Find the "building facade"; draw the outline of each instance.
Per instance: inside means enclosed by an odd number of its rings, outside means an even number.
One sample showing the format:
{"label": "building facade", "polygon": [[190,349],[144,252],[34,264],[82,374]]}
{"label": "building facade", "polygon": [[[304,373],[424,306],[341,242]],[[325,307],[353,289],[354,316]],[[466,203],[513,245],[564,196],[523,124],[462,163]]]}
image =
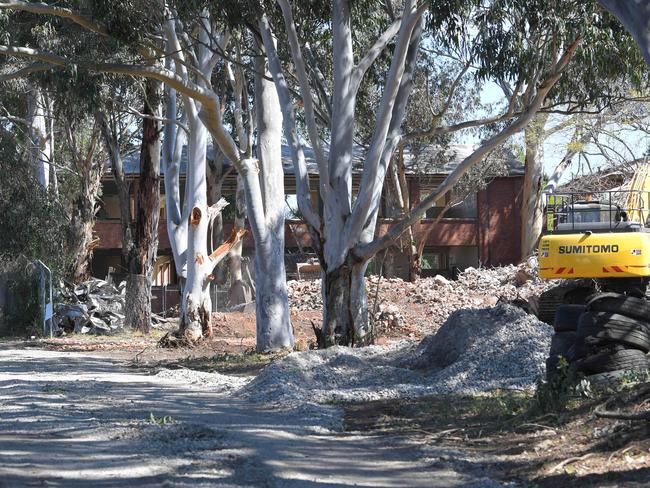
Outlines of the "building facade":
{"label": "building facade", "polygon": [[[521,221],[520,217],[523,168],[516,161],[511,163],[505,176],[494,177],[482,190],[466,196],[463,201],[448,210],[436,224],[437,218],[444,204],[443,200],[427,212],[427,216],[413,226],[414,239],[423,245],[423,275],[440,274],[452,277],[455,271],[469,267],[503,265],[518,262],[520,257]],[[118,193],[111,175],[108,171],[102,182],[102,197],[95,227],[97,242],[91,266],[93,276],[104,278],[111,273],[119,281],[125,274],[121,248],[121,228]],[[159,303],[154,303],[155,308],[166,308],[174,300],[161,292],[163,287],[174,287],[178,283],[165,221],[165,199],[161,197],[158,256],[155,268],[154,284]],[[287,271],[289,279],[296,277],[296,263],[305,260],[310,254],[310,236],[302,221],[290,218],[291,212],[288,207],[285,227]],[[423,173],[421,167],[416,171],[411,168],[406,175],[410,206],[413,207],[434,188],[441,183],[455,165],[448,164],[434,172]],[[397,253],[390,271],[397,276],[408,278],[408,256]],[[223,197],[233,199],[236,186],[236,176],[233,171],[223,180]],[[383,235],[396,221],[385,216],[389,213],[382,207],[377,225],[377,235]],[[290,201],[295,192],[295,182],[289,160],[286,163],[285,187]],[[135,181],[138,175],[138,161],[126,159],[125,170],[128,179]],[[254,255],[254,243],[249,233],[243,244],[245,257]],[[131,207],[135,208],[137,185],[131,184]],[[228,236],[233,224],[226,218],[224,224],[224,234]],[[354,172],[353,187],[359,187],[360,173]],[[313,181],[312,188],[317,188],[317,175],[314,169],[311,175]]]}

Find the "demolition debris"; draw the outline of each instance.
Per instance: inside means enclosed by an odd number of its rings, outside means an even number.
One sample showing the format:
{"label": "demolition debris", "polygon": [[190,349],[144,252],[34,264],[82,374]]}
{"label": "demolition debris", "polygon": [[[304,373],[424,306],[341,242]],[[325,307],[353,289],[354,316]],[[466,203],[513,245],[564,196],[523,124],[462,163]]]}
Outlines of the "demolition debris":
{"label": "demolition debris", "polygon": [[[494,306],[498,303],[513,303],[531,312],[536,313],[536,297],[547,289],[557,284],[551,281],[543,281],[538,278],[534,260],[517,266],[511,265],[494,268],[468,268],[460,274],[457,280],[450,280],[440,275],[420,279],[413,283],[397,278],[381,278],[374,275],[366,278],[366,287],[370,311],[373,315],[379,333],[415,339],[436,332],[453,311],[461,309],[475,309]],[[310,281],[288,281],[290,307],[297,311],[322,310],[321,280]]]}
{"label": "demolition debris", "polygon": [[[62,335],[72,333],[94,335],[112,335],[122,332],[125,327],[125,294],[126,282],[122,282],[117,286],[101,279],[93,279],[74,286],[61,282],[59,299],[63,302],[56,306],[53,319],[56,335]],[[168,330],[171,321],[152,313],[152,327]],[[176,320],[172,320],[172,327],[176,327]]]}
{"label": "demolition debris", "polygon": [[63,284],[60,288],[61,298],[67,303],[61,303],[56,307],[54,317],[54,325],[59,329],[59,333],[75,333],[97,335],[111,335],[119,332],[123,329],[125,316],[124,312],[125,302],[124,296],[126,283],[123,282],[117,287],[106,281],[97,279],[93,279],[74,286]]}

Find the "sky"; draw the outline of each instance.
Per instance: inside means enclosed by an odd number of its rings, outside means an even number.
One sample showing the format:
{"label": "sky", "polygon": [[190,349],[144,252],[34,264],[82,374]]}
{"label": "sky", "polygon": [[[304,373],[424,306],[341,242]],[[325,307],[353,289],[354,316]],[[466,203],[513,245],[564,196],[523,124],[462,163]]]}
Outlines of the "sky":
{"label": "sky", "polygon": [[[629,160],[642,157],[650,144],[650,136],[645,132],[638,130],[628,130],[621,133],[621,138],[624,144],[616,141],[610,137],[603,136],[605,141],[622,154],[629,156]],[[547,175],[551,175],[566,153],[567,147],[571,140],[572,130],[566,130],[550,137],[545,141],[544,148],[545,165],[544,170]],[[505,98],[499,86],[492,82],[488,82],[483,88],[481,94],[481,99],[484,104],[501,102],[505,103]],[[560,184],[566,183],[582,169],[588,171],[583,159],[581,164],[576,156],[572,164],[562,176]],[[607,164],[606,159],[601,156],[588,154],[589,161],[593,170]],[[465,143],[476,143],[481,142],[476,135],[467,133],[462,136],[460,142]],[[561,120],[563,116],[552,116],[547,124],[547,129],[554,126]],[[523,144],[523,133],[519,133],[515,138],[519,144]],[[598,150],[592,145],[585,149],[587,153],[594,153]],[[635,154],[631,155],[625,146],[630,147]]]}

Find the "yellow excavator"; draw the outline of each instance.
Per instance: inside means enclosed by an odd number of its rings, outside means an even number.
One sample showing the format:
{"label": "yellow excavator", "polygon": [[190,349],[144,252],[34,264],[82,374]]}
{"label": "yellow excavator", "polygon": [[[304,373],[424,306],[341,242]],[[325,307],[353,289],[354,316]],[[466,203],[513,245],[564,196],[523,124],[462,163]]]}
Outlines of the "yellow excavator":
{"label": "yellow excavator", "polygon": [[599,281],[604,288],[620,292],[637,292],[644,287],[650,277],[650,219],[650,163],[644,162],[637,170],[628,189],[607,191],[596,194],[575,193],[547,195],[547,233],[540,240],[538,253],[540,277],[544,279],[594,279]]}
{"label": "yellow excavator", "polygon": [[538,314],[540,319],[554,326],[555,331],[547,364],[547,376],[550,380],[557,372],[563,356],[571,369],[606,385],[613,380],[619,380],[630,372],[648,371],[648,359],[646,355],[650,350],[650,302],[646,296],[650,279],[650,163],[646,160],[637,170],[628,188],[591,193],[555,193],[546,195],[546,231],[540,240],[538,249],[539,271],[540,278],[566,280],[539,297]]}

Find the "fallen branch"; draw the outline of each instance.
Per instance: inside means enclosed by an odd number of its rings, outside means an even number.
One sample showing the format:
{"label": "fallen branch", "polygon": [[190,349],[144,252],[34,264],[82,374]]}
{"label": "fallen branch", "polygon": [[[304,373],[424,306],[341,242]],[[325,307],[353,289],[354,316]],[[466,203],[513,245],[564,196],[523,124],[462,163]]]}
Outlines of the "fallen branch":
{"label": "fallen branch", "polygon": [[552,468],[551,467],[550,473],[552,473],[560,469],[561,469],[567,465],[572,463],[585,460],[593,456],[595,454],[593,453],[589,453],[579,457],[572,457],[565,460],[558,464]]}
{"label": "fallen branch", "polygon": [[629,420],[633,421],[640,420],[650,420],[650,411],[645,411],[637,413],[628,413],[619,411],[611,410],[606,410],[600,407],[597,407],[594,412],[597,417],[602,418],[606,418],[622,420]]}
{"label": "fallen branch", "polygon": [[650,394],[650,385],[647,384],[642,386],[636,391],[630,394],[623,396],[615,396],[611,397],[606,401],[594,409],[594,414],[600,418],[608,418],[612,419],[636,421],[641,420],[650,420],[650,410],[645,410],[641,412],[631,413],[611,409],[614,403],[618,401],[625,403],[633,402],[649,394]]}

